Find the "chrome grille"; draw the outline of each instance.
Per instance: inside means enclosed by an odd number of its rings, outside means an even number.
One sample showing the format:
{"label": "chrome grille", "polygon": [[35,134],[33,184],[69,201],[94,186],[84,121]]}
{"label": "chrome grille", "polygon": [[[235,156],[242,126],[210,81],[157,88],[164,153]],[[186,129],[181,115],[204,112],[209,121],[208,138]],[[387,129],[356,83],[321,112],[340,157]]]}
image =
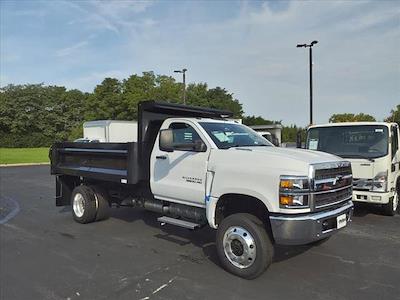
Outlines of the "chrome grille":
{"label": "chrome grille", "polygon": [[336,190],[332,192],[330,192],[317,194],[316,193],[314,197],[315,203],[315,207],[316,209],[320,209],[338,204],[339,204],[344,201],[349,201],[352,196],[352,188],[350,187],[346,187],[343,189]]}
{"label": "chrome grille", "polygon": [[338,167],[330,169],[316,169],[315,172],[315,180],[319,180],[333,178],[339,175],[345,176],[346,175],[351,175],[352,173],[351,166],[346,166],[342,167]]}
{"label": "chrome grille", "polygon": [[312,166],[313,184],[313,190],[312,197],[314,205],[314,209],[318,210],[321,209],[330,208],[343,202],[351,199],[352,195],[352,174],[350,162],[336,162],[332,163],[318,164]]}

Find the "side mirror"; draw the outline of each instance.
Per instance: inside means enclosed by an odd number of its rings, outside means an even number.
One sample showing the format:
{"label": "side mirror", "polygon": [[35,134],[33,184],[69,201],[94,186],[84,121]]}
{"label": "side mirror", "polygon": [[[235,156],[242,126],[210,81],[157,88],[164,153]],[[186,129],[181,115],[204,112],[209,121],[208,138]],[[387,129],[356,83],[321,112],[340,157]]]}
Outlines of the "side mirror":
{"label": "side mirror", "polygon": [[301,131],[298,131],[296,137],[296,147],[298,148],[302,148],[302,142]]}
{"label": "side mirror", "polygon": [[205,152],[207,150],[207,146],[205,144],[202,140],[196,140],[194,144],[194,151],[199,152]]}
{"label": "side mirror", "polygon": [[173,133],[172,129],[162,129],[164,130],[160,130],[159,145],[160,150],[168,152],[172,152],[174,151],[173,144]]}

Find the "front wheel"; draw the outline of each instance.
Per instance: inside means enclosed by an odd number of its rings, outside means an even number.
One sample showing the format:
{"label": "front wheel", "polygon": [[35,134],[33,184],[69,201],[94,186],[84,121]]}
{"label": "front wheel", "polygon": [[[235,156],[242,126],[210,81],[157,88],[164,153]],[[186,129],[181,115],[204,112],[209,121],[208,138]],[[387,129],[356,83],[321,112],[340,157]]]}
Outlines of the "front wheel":
{"label": "front wheel", "polygon": [[222,221],[217,230],[216,243],[218,255],[223,267],[228,271],[233,274],[246,279],[253,279],[261,275],[269,266],[272,262],[273,254],[273,246],[270,238],[267,233],[263,222],[253,215],[244,213],[237,213],[229,216]]}
{"label": "front wheel", "polygon": [[392,216],[394,216],[396,213],[398,209],[399,201],[399,192],[397,191],[393,197],[394,198],[391,198],[387,204],[385,204],[383,208],[384,210],[385,215]]}

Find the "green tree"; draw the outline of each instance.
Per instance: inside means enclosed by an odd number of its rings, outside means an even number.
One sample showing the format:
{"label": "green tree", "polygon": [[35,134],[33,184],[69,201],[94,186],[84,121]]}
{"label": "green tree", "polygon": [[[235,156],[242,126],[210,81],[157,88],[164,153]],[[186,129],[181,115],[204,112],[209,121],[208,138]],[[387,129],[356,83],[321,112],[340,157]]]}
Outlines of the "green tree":
{"label": "green tree", "polygon": [[122,83],[118,79],[112,78],[105,78],[102,83],[96,86],[93,93],[89,95],[88,99],[87,99],[85,111],[86,111],[85,118],[86,120],[113,119],[120,119],[120,112],[125,110],[124,102],[122,100]]}
{"label": "green tree", "polygon": [[77,90],[66,91],[65,87],[49,86],[43,86],[42,84],[28,85],[9,85],[0,89],[0,131],[1,137],[0,144],[3,146],[19,146],[23,147],[30,146],[46,146],[57,140],[64,140],[68,138],[69,132],[73,127],[82,122],[83,118],[83,108],[87,95]]}
{"label": "green tree", "polygon": [[390,114],[385,120],[385,122],[395,122],[400,125],[400,104],[399,104],[393,110],[392,109]]}
{"label": "green tree", "polygon": [[306,137],[306,131],[305,129],[301,127],[297,127],[296,125],[292,125],[288,126],[283,126],[282,133],[282,142],[296,142],[296,140],[298,132],[301,132],[302,141],[304,141]]}
{"label": "green tree", "polygon": [[341,114],[334,114],[329,118],[329,122],[331,123],[346,122],[352,122],[371,121],[376,121],[376,119],[372,116],[367,114],[361,113],[357,114],[347,113],[343,113]]}
{"label": "green tree", "polygon": [[253,116],[244,116],[242,120],[243,124],[248,125],[246,126],[261,125],[268,125],[277,124],[281,124],[281,121],[273,121],[265,119],[264,118],[260,116],[256,116],[252,115]]}

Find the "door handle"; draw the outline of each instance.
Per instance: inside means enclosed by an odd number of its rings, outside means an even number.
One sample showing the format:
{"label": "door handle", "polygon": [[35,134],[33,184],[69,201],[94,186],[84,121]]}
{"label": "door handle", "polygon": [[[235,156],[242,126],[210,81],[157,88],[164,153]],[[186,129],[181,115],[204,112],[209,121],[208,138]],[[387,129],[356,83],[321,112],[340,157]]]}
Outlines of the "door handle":
{"label": "door handle", "polygon": [[156,156],[156,159],[162,159],[163,160],[167,159],[167,156],[163,155],[159,156]]}

